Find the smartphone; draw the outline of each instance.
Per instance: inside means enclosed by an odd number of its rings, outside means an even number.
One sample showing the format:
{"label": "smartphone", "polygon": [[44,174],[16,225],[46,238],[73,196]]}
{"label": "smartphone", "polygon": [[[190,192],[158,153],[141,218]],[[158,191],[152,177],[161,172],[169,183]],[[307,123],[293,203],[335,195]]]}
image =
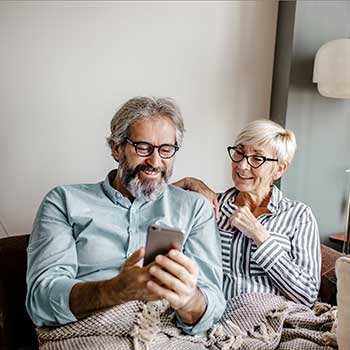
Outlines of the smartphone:
{"label": "smartphone", "polygon": [[177,249],[181,251],[185,235],[183,231],[177,228],[172,228],[164,227],[154,224],[148,226],[146,245],[145,249],[146,251],[144,259],[143,266],[145,266],[154,261],[155,257],[160,254],[163,255],[167,254],[169,250],[173,249]]}

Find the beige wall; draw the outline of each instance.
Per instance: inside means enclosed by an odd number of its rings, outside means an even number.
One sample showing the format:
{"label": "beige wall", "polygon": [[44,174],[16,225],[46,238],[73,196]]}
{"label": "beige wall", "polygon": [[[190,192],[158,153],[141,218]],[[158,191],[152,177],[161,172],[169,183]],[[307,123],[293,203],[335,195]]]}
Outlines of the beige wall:
{"label": "beige wall", "polygon": [[191,2],[24,2],[0,2],[0,102],[1,108],[0,149],[1,170],[0,193],[0,218],[11,233],[30,231],[36,210],[42,198],[49,189],[58,184],[99,181],[115,165],[105,144],[110,119],[119,105],[128,98],[137,95],[171,96],[175,98],[182,109],[187,129],[184,145],[177,157],[173,180],[188,175],[200,177],[219,191],[231,186],[230,167],[225,147],[231,143],[240,128],[250,120],[268,116],[277,12],[277,1]]}

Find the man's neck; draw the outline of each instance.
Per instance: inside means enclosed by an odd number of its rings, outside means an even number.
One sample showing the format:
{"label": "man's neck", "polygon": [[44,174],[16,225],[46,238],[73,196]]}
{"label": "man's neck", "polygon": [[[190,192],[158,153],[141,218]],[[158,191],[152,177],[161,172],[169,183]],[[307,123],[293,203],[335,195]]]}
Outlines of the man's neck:
{"label": "man's neck", "polygon": [[112,187],[122,194],[122,195],[126,197],[132,202],[133,202],[134,198],[130,192],[124,187],[119,176],[118,175],[118,171],[112,183]]}

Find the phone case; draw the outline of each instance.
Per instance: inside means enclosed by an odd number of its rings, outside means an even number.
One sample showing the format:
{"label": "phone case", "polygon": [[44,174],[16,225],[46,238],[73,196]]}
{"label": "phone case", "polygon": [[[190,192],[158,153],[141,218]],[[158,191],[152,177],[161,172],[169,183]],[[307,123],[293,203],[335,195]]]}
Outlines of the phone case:
{"label": "phone case", "polygon": [[174,249],[179,249],[181,252],[184,238],[184,232],[178,228],[174,228],[162,227],[155,224],[151,224],[148,228],[147,238],[146,245],[146,252],[143,265],[145,266],[154,261],[155,257],[160,254],[163,255],[167,254],[169,250]]}

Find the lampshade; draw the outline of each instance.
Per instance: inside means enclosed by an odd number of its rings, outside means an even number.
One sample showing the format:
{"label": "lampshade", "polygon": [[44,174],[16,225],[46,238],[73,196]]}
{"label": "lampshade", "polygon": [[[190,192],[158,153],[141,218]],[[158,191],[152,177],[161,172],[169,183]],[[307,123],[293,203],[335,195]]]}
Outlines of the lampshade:
{"label": "lampshade", "polygon": [[344,38],[330,41],[320,47],[316,54],[314,63],[313,82],[318,84],[318,90],[321,95],[328,97],[345,99],[350,98],[350,38]]}

